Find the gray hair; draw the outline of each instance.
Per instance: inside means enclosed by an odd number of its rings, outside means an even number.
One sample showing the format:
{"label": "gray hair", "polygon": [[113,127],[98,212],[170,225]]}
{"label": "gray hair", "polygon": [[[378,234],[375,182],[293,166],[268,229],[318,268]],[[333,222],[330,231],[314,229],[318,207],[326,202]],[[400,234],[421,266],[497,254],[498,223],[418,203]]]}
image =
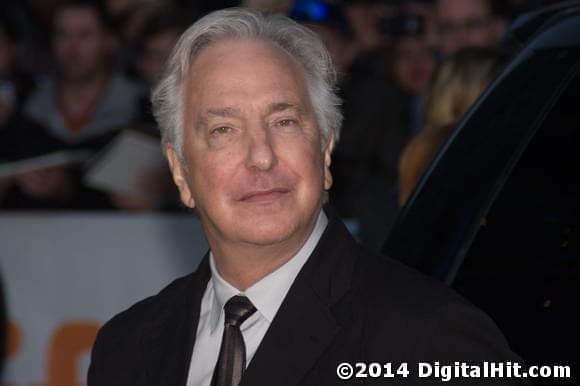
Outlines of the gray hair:
{"label": "gray hair", "polygon": [[184,80],[196,56],[204,48],[222,39],[259,39],[270,42],[281,48],[300,63],[306,73],[306,83],[324,144],[333,133],[335,142],[339,139],[342,116],[340,109],[341,100],[335,93],[336,76],[330,55],[320,38],[312,31],[284,16],[265,16],[256,11],[242,8],[231,8],[213,12],[200,19],[185,31],[176,44],[168,61],[164,74],[152,93],[153,113],[160,127],[163,145],[172,145],[178,155],[182,154],[184,128],[183,127]]}

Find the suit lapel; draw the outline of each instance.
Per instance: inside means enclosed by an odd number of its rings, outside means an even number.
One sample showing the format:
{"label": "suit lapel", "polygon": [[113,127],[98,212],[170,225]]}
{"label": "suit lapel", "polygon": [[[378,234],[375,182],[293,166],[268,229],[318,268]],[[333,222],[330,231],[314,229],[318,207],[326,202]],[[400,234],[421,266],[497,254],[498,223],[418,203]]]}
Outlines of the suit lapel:
{"label": "suit lapel", "polygon": [[263,339],[239,386],[260,385],[269,384],[279,386],[285,386],[296,385],[332,340],[338,330],[338,326],[326,305],[320,302],[310,290],[296,291],[280,310]]}
{"label": "suit lapel", "polygon": [[187,283],[173,295],[173,302],[162,309],[158,309],[148,335],[143,338],[143,347],[150,384],[152,386],[162,385],[167,386],[186,386],[187,378],[200,315],[201,300],[210,277],[209,261],[207,253],[195,273],[186,279]]}
{"label": "suit lapel", "polygon": [[348,252],[354,243],[338,218],[331,212],[328,225],[316,248],[296,278],[246,371],[239,386],[245,386],[271,384],[278,386],[292,386],[298,384],[333,340],[340,327],[331,311],[331,306],[344,296],[349,289],[354,263],[354,256]]}

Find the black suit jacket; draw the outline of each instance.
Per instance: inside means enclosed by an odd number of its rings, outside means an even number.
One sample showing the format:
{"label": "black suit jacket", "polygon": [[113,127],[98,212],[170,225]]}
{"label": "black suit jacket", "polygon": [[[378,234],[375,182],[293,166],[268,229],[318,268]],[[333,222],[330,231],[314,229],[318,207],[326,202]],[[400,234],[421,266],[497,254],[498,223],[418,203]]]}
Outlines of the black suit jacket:
{"label": "black suit jacket", "polygon": [[[241,382],[241,386],[346,385],[372,384],[383,385],[441,384],[438,379],[431,378],[418,381],[415,377],[419,361],[443,362],[466,361],[513,361],[518,359],[509,349],[500,332],[489,318],[439,283],[415,272],[390,259],[369,253],[353,240],[340,220],[331,214],[327,228],[309,259],[296,278],[249,365]],[[206,255],[195,273],[176,280],[157,295],[144,300],[113,318],[99,332],[93,351],[88,380],[88,386],[185,386],[198,324],[201,299],[210,277],[209,261]],[[392,363],[393,371],[403,362],[408,362],[409,378],[355,378],[344,382],[336,376],[336,367],[340,362]],[[487,379],[476,384],[520,384],[514,381]],[[445,384],[472,384],[463,379]]]}

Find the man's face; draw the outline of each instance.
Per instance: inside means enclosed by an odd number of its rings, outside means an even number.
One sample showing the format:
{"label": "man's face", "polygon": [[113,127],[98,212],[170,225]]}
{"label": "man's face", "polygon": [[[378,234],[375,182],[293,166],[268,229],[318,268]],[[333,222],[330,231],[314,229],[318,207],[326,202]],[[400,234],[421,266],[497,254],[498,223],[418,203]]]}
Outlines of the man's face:
{"label": "man's face", "polygon": [[427,43],[425,38],[419,37],[401,37],[395,44],[395,49],[393,57],[393,74],[400,87],[408,94],[413,96],[422,93],[426,88],[435,65],[435,59],[433,54],[433,50]]}
{"label": "man's face", "polygon": [[501,32],[501,27],[499,21],[494,18],[486,0],[438,0],[436,4],[436,11],[439,34],[439,41],[442,53],[446,55],[452,54],[463,48],[470,47],[480,47],[493,46],[498,42]]}
{"label": "man's face", "polygon": [[183,164],[179,162],[173,150],[169,147],[168,155],[176,183],[180,189],[182,200],[187,206],[197,208],[212,249],[225,245],[293,246],[301,243],[308,237],[321,207],[324,189],[329,189],[332,181],[329,171],[332,140],[323,146],[301,67],[281,49],[259,40],[224,40],[205,48],[191,66],[185,96]]}
{"label": "man's face", "polygon": [[59,74],[67,80],[81,80],[89,78],[102,69],[105,64],[110,48],[109,38],[100,22],[98,17],[92,9],[84,7],[63,8],[56,16],[54,24],[53,51]]}
{"label": "man's face", "polygon": [[166,62],[171,53],[173,47],[179,36],[177,32],[173,30],[167,30],[150,37],[144,44],[143,51],[136,59],[136,66],[140,76],[151,86],[157,82],[161,76]]}

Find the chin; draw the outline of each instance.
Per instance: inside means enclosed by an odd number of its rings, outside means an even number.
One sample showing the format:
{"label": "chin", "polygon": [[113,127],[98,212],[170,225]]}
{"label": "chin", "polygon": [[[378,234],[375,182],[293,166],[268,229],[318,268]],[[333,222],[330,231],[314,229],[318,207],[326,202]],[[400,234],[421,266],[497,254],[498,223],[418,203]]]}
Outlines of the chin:
{"label": "chin", "polygon": [[296,232],[298,227],[291,224],[291,222],[283,222],[278,218],[271,221],[252,221],[252,224],[244,226],[244,229],[240,232],[241,236],[240,238],[249,243],[260,245],[271,245],[283,242],[291,238]]}

